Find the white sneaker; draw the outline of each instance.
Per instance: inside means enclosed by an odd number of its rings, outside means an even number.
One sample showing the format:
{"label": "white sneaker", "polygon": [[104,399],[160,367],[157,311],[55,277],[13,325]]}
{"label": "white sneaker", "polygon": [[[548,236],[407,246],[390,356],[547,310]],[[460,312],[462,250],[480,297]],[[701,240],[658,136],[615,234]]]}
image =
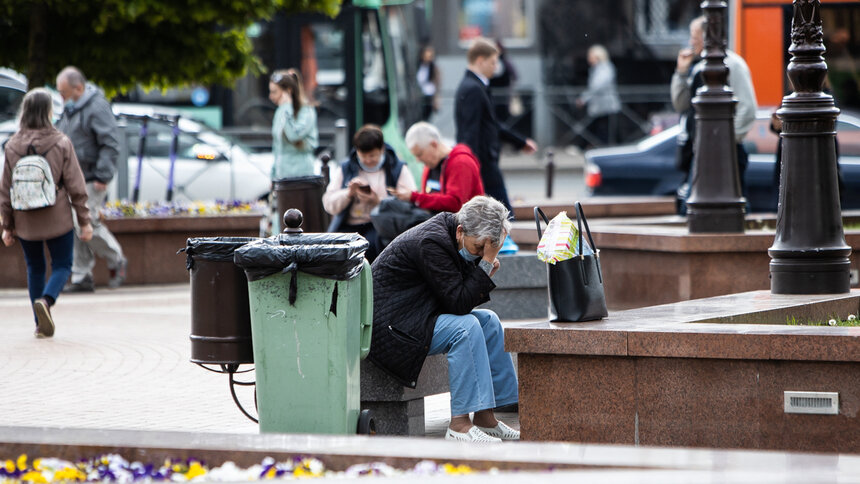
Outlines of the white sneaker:
{"label": "white sneaker", "polygon": [[520,440],[520,431],[514,429],[499,420],[497,426],[492,428],[480,427],[476,427],[489,436],[504,440]]}
{"label": "white sneaker", "polygon": [[467,433],[463,433],[454,431],[449,427],[447,430],[445,437],[446,440],[453,440],[469,442],[484,443],[500,443],[501,439],[494,437],[488,435],[476,426],[471,426]]}

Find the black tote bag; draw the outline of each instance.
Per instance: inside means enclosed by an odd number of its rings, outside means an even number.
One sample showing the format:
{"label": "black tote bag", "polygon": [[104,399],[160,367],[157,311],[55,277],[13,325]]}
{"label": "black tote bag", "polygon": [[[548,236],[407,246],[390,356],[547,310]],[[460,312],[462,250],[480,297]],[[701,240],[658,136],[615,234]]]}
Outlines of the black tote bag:
{"label": "black tote bag", "polygon": [[[594,244],[587,222],[580,203],[576,201],[575,206],[577,220],[578,240],[576,254],[574,258],[551,264],[547,263],[549,311],[549,319],[554,322],[576,322],[602,319],[608,315],[606,304],[598,251]],[[538,206],[534,210],[539,240],[542,235],[540,221],[541,217],[547,225],[550,221]],[[594,254],[583,255],[583,224]]]}

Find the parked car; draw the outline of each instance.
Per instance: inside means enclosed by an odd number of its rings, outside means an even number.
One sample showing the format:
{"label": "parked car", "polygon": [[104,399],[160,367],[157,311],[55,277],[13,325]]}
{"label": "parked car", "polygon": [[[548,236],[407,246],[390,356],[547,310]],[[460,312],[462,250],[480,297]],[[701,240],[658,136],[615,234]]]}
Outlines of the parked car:
{"label": "parked car", "polygon": [[[239,142],[219,134],[206,126],[187,117],[180,117],[173,181],[174,185],[174,200],[202,200],[223,199],[254,200],[266,196],[270,189],[270,172],[273,161],[272,153],[253,153]],[[113,109],[121,129],[121,148],[125,154],[126,166],[118,166],[118,175],[110,186],[112,198],[131,198],[137,179],[140,134],[144,116],[148,118],[147,129],[140,169],[139,199],[153,201],[166,199],[170,166],[170,149],[173,137],[173,121],[180,111],[159,106],[115,103]]]}
{"label": "parked car", "polygon": [[[586,152],[585,181],[588,190],[592,196],[643,195],[675,195],[677,189],[684,180],[684,174],[675,168],[676,138],[680,131],[680,125],[674,125],[633,145],[596,149]],[[770,131],[769,124],[772,110],[759,110],[752,128],[743,142],[749,154],[749,163],[745,175],[750,212],[775,212],[777,207],[778,186],[775,182],[775,155],[779,137]],[[839,152],[839,164],[842,189],[840,194],[843,209],[860,209],[860,118],[855,114],[844,112],[837,118],[837,136]]]}
{"label": "parked car", "polygon": [[[242,144],[211,129],[187,117],[180,117],[178,138],[173,177],[173,200],[253,200],[265,197],[270,190],[270,172],[273,161],[273,153],[253,153]],[[109,199],[130,199],[137,181],[138,157],[142,119],[147,116],[147,134],[140,166],[139,201],[162,201],[166,199],[170,166],[170,151],[173,135],[173,120],[181,111],[161,106],[116,103],[112,106],[120,128],[120,158],[117,168],[117,175],[109,186]],[[11,104],[16,98],[18,105],[27,87],[19,82],[4,84],[4,79],[0,78],[0,99],[7,95]],[[17,130],[14,114],[17,104],[8,119],[0,119],[0,144]]]}

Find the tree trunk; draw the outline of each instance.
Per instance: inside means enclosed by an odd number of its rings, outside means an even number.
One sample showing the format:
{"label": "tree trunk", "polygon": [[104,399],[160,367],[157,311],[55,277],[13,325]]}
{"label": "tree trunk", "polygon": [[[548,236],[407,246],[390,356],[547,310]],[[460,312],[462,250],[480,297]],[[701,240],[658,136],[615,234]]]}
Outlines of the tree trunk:
{"label": "tree trunk", "polygon": [[29,40],[28,51],[28,89],[45,85],[47,80],[46,65],[47,51],[47,7],[45,3],[41,1],[31,3]]}

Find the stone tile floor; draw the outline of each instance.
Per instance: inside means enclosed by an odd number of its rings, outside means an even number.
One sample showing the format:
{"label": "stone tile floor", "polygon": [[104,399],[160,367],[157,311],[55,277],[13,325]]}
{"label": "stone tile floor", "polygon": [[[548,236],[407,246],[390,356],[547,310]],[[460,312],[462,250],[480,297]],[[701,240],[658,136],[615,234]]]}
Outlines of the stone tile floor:
{"label": "stone tile floor", "polygon": [[[662,482],[786,483],[815,482],[860,483],[860,456],[797,454],[774,452],[655,448],[565,443],[520,443],[491,448],[431,439],[376,438],[293,435],[257,435],[257,426],[236,409],[230,397],[226,377],[202,369],[189,362],[190,302],[187,284],[162,286],[130,287],[84,295],[63,295],[54,309],[57,331],[53,339],[36,340],[26,290],[0,290],[0,366],[3,370],[3,395],[0,399],[0,450],[10,450],[10,442],[35,442],[27,435],[36,433],[53,442],[104,442],[119,438],[134,445],[171,447],[171,438],[188,440],[195,449],[209,447],[302,449],[301,453],[334,452],[344,455],[392,455],[457,460],[565,463],[584,467],[580,470],[552,473],[504,473],[493,476],[494,482]],[[427,434],[433,437],[443,436],[449,411],[447,394],[426,398]],[[411,479],[438,482],[486,482],[486,475]],[[503,420],[517,426],[517,414],[502,414]],[[246,404],[254,401],[248,392],[239,395]],[[115,437],[109,431],[132,430]]]}
{"label": "stone tile floor", "polygon": [[[0,400],[0,425],[205,432],[256,433],[257,426],[241,414],[230,397],[227,376],[207,371],[190,362],[190,297],[188,284],[128,287],[115,290],[99,289],[95,294],[63,294],[52,311],[58,329],[52,339],[34,339],[31,311],[25,290],[0,290],[0,366],[3,370],[4,396]],[[443,437],[450,414],[448,393],[425,399],[427,436]],[[248,407],[254,407],[251,389],[238,387],[239,399]],[[517,414],[502,414],[506,423],[518,427]],[[253,373],[236,377],[253,381]]]}

